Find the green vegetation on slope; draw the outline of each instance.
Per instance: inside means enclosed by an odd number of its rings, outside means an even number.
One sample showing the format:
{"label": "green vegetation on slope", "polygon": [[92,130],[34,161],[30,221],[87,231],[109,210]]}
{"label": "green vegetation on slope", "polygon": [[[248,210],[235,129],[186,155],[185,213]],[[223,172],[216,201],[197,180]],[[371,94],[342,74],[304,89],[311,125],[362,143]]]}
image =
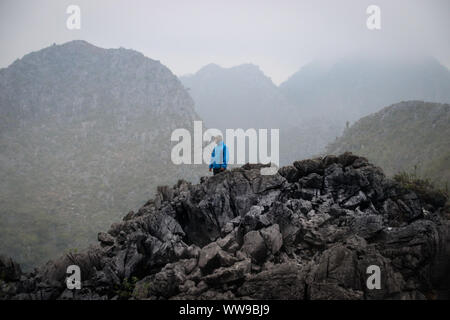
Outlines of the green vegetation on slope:
{"label": "green vegetation on slope", "polygon": [[450,183],[450,104],[429,103],[420,101],[409,101],[399,103],[386,108],[376,113],[361,119],[345,130],[344,134],[334,142],[327,146],[326,153],[337,154],[347,151],[364,156],[382,168],[389,176],[401,172],[414,172],[417,177],[428,180],[437,186],[445,189]]}

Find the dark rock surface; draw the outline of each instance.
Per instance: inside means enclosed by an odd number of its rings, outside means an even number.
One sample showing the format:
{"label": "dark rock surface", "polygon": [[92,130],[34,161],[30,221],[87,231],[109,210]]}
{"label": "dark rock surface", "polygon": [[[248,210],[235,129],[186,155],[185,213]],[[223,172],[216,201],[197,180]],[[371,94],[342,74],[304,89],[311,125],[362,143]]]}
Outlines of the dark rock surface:
{"label": "dark rock surface", "polygon": [[[5,258],[0,258],[0,296],[4,299],[419,299],[447,298],[449,289],[450,245],[449,223],[442,208],[425,201],[412,192],[404,189],[384,176],[383,172],[363,158],[350,154],[294,162],[294,166],[282,167],[277,175],[262,176],[258,166],[249,165],[210,177],[203,178],[197,186],[181,180],[172,188],[159,188],[156,197],[136,212],[129,212],[122,222],[113,224],[107,233],[99,233],[99,244],[83,252],[66,255],[28,274],[23,274],[17,264]],[[67,290],[65,283],[67,265],[77,264],[81,270],[82,290]],[[377,265],[381,271],[381,289],[369,290],[366,285],[369,265]]]}

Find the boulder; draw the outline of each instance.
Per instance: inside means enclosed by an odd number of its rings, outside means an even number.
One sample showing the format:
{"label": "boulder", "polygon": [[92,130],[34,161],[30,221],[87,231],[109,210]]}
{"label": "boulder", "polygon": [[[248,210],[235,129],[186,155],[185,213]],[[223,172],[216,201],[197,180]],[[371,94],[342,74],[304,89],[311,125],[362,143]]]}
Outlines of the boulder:
{"label": "boulder", "polygon": [[261,263],[265,258],[268,253],[268,250],[265,243],[264,239],[259,231],[251,231],[244,235],[244,242],[241,250],[251,258],[253,262],[257,263]]}
{"label": "boulder", "polygon": [[104,232],[100,232],[99,234],[98,232],[98,240],[102,245],[107,246],[113,245],[115,240],[114,239],[110,234]]}
{"label": "boulder", "polygon": [[264,241],[267,248],[271,254],[276,254],[281,248],[283,244],[283,239],[278,224],[273,224],[273,225],[267,228],[260,230],[260,233]]}
{"label": "boulder", "polygon": [[236,258],[231,255],[225,251],[221,249],[221,247],[215,242],[214,242],[206,246],[201,249],[198,262],[198,265],[205,274],[211,273],[213,270],[222,266],[229,266],[236,262]]}

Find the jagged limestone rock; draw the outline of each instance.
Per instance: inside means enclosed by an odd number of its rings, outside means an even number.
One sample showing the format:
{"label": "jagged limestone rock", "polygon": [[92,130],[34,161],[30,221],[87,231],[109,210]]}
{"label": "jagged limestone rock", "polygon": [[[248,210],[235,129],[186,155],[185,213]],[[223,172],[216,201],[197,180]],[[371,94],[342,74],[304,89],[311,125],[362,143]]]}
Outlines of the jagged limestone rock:
{"label": "jagged limestone rock", "polygon": [[[450,287],[448,272],[450,257],[450,225],[443,208],[435,203],[428,203],[409,190],[386,178],[380,169],[368,163],[366,159],[349,154],[296,162],[294,170],[302,170],[302,175],[289,175],[289,180],[282,175],[293,168],[283,168],[273,177],[261,176],[258,168],[249,165],[206,178],[199,184],[180,183],[171,188],[158,188],[159,204],[150,201],[134,214],[130,214],[125,221],[113,224],[108,233],[99,233],[100,245],[94,246],[83,252],[66,255],[43,266],[34,273],[21,273],[14,263],[6,259],[1,259],[0,270],[6,275],[0,284],[0,297],[4,299],[235,299],[420,299],[445,296]],[[68,292],[65,285],[66,267],[71,264],[79,265],[82,272],[82,291]],[[366,286],[368,266],[379,266],[381,273],[381,288],[373,291]]]}

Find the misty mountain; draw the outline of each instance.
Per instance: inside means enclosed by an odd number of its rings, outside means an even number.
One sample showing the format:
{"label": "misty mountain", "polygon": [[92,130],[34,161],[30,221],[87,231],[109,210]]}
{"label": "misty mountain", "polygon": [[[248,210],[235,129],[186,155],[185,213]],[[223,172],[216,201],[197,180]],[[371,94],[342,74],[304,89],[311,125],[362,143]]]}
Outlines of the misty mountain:
{"label": "misty mountain", "polygon": [[202,68],[195,74],[179,77],[195,101],[195,108],[207,127],[221,129],[224,133],[224,129],[272,128],[280,130],[280,163],[283,165],[321,152],[328,142],[340,134],[339,127],[330,121],[325,123],[319,119],[312,119],[299,114],[299,108],[289,103],[277,86],[257,66],[250,64],[245,64],[229,68],[223,68],[213,63]]}
{"label": "misty mountain", "polygon": [[208,127],[221,129],[250,128],[257,128],[278,127],[282,124],[286,124],[287,115],[292,112],[286,100],[280,93],[276,85],[256,65],[245,64],[229,68],[223,68],[215,64],[209,64],[194,74],[180,77],[180,79],[194,100],[197,113],[202,117]]}
{"label": "misty mountain", "polygon": [[280,85],[280,89],[286,98],[306,116],[312,115],[339,120],[343,125],[347,120],[353,122],[364,116],[380,110],[384,107],[401,101],[412,100],[421,100],[433,102],[450,103],[450,71],[433,58],[427,57],[404,57],[398,58],[378,57],[374,58],[368,57],[354,56],[332,62],[316,61],[303,67],[286,81]]}
{"label": "misty mountain", "polygon": [[433,102],[450,102],[450,72],[433,58],[427,57],[408,57],[400,58],[352,56],[333,61],[317,60],[303,67],[278,87],[255,65],[246,64],[230,68],[223,68],[214,64],[207,65],[194,74],[180,78],[194,100],[196,110],[208,127],[227,128],[280,128],[280,161],[283,166],[297,159],[307,158],[322,153],[327,145],[341,135],[348,122],[352,122],[379,110],[388,105],[405,100],[425,100]]}
{"label": "misty mountain", "polygon": [[27,265],[39,263],[65,250],[83,247],[94,240],[98,230],[107,226],[130,209],[139,207],[155,190],[158,184],[175,182],[181,178],[195,178],[195,171],[172,165],[170,135],[175,128],[191,128],[193,119],[199,119],[193,108],[193,101],[176,76],[158,61],[150,59],[135,51],[123,49],[102,49],[83,41],[74,41],[61,45],[55,45],[27,55],[0,71],[0,252],[10,255]]}
{"label": "misty mountain", "polygon": [[389,106],[376,113],[363,118],[347,129],[341,137],[326,148],[326,153],[339,154],[346,150],[365,156],[371,161],[384,169],[387,174],[392,175],[401,171],[416,173],[419,177],[426,178],[439,185],[450,184],[450,104],[427,103],[420,101],[408,101]]}

